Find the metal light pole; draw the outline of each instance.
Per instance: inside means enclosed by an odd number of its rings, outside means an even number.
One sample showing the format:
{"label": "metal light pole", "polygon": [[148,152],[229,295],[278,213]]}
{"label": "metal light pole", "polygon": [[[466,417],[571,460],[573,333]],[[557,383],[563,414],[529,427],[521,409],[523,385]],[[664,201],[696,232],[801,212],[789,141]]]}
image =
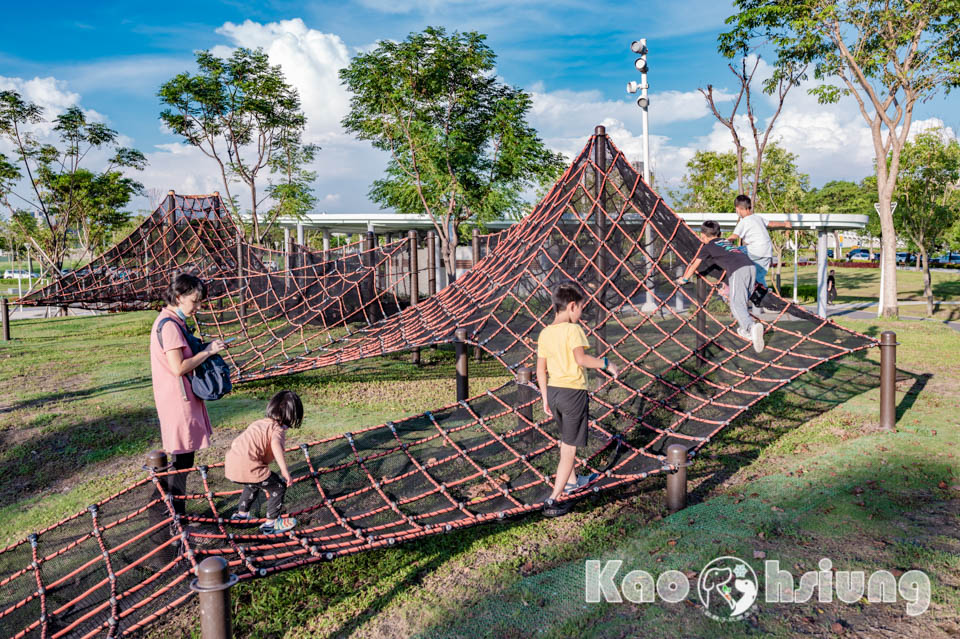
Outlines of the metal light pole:
{"label": "metal light pole", "polygon": [[[643,156],[642,175],[644,181],[648,186],[650,182],[649,169],[650,163],[648,125],[648,109],[649,103],[648,92],[649,88],[647,74],[648,70],[647,59],[648,50],[645,37],[630,43],[631,51],[640,56],[635,62],[635,67],[641,74],[641,81],[639,85],[634,81],[627,83],[627,92],[632,94],[640,90],[640,96],[636,101],[641,110],[642,124]],[[648,256],[647,261],[648,278],[645,284],[645,301],[641,308],[644,313],[652,313],[658,308],[652,293],[652,263]],[[653,240],[653,233],[648,223],[645,227],[644,240],[647,252],[652,250]]]}

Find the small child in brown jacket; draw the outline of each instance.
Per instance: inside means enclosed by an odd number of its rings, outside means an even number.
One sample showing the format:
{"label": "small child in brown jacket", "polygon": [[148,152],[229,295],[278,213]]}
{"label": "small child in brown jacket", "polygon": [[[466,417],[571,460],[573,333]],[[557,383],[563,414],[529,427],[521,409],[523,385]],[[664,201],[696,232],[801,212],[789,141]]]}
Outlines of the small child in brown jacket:
{"label": "small child in brown jacket", "polygon": [[[232,518],[236,520],[246,520],[251,518],[250,509],[262,489],[267,497],[267,520],[260,527],[265,534],[287,532],[296,526],[296,519],[281,514],[286,488],[292,485],[293,480],[286,466],[284,455],[286,429],[297,428],[302,424],[303,410],[301,399],[294,391],[285,390],[274,395],[268,404],[265,418],[255,421],[239,436],[235,438],[225,458],[225,474],[228,479],[244,486],[238,507]],[[275,460],[283,478],[270,470],[269,466]]]}

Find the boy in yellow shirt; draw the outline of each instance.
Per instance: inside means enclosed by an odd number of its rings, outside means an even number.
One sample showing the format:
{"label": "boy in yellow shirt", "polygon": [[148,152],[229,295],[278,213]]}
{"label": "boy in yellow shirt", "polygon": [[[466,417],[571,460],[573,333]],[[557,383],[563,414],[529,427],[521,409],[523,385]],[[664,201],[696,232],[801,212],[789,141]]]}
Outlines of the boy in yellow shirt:
{"label": "boy in yellow shirt", "polygon": [[581,485],[573,474],[574,481],[568,483],[575,464],[577,447],[586,444],[589,416],[588,412],[589,402],[584,368],[602,369],[616,377],[618,368],[606,358],[598,358],[585,354],[589,344],[579,321],[585,306],[585,296],[581,288],[574,282],[559,284],[553,293],[552,298],[556,315],[554,321],[539,334],[537,352],[537,377],[545,412],[548,417],[555,417],[560,429],[560,459],[552,492],[543,509],[544,516],[555,517],[569,512],[569,503],[559,504],[555,501],[565,492],[573,492]]}

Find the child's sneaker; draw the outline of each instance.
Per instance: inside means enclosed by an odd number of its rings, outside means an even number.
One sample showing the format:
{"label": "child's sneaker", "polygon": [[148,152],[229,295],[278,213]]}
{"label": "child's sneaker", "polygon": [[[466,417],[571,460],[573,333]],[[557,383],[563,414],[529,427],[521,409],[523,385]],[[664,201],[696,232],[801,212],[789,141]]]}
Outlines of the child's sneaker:
{"label": "child's sneaker", "polygon": [[230,519],[234,521],[245,522],[249,521],[252,517],[249,512],[243,513],[245,512],[236,511],[231,515]]}
{"label": "child's sneaker", "polygon": [[261,531],[265,534],[274,534],[283,533],[293,529],[296,526],[297,522],[296,518],[282,516],[275,519],[264,522],[260,527]]}
{"label": "child's sneaker", "polygon": [[548,499],[544,504],[542,510],[544,516],[552,518],[562,516],[568,513],[570,509],[570,503],[558,503],[551,499]]}
{"label": "child's sneaker", "polygon": [[759,353],[763,351],[765,346],[764,339],[764,329],[763,324],[757,322],[750,328],[751,338],[755,352]]}
{"label": "child's sneaker", "polygon": [[564,491],[566,495],[576,492],[594,480],[598,477],[598,473],[590,473],[592,474],[581,476],[574,476],[576,477],[575,481],[566,483]]}

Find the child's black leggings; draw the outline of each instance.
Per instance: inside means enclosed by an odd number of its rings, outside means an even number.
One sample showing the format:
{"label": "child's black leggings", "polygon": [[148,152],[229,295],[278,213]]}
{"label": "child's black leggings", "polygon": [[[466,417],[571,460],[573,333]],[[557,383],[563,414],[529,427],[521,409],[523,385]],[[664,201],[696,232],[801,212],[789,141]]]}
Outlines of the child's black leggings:
{"label": "child's black leggings", "polygon": [[286,485],[284,480],[275,472],[271,472],[268,478],[258,483],[245,483],[240,499],[238,510],[242,512],[249,512],[261,489],[265,492],[267,497],[267,508],[266,517],[273,520],[279,516],[283,507]]}

